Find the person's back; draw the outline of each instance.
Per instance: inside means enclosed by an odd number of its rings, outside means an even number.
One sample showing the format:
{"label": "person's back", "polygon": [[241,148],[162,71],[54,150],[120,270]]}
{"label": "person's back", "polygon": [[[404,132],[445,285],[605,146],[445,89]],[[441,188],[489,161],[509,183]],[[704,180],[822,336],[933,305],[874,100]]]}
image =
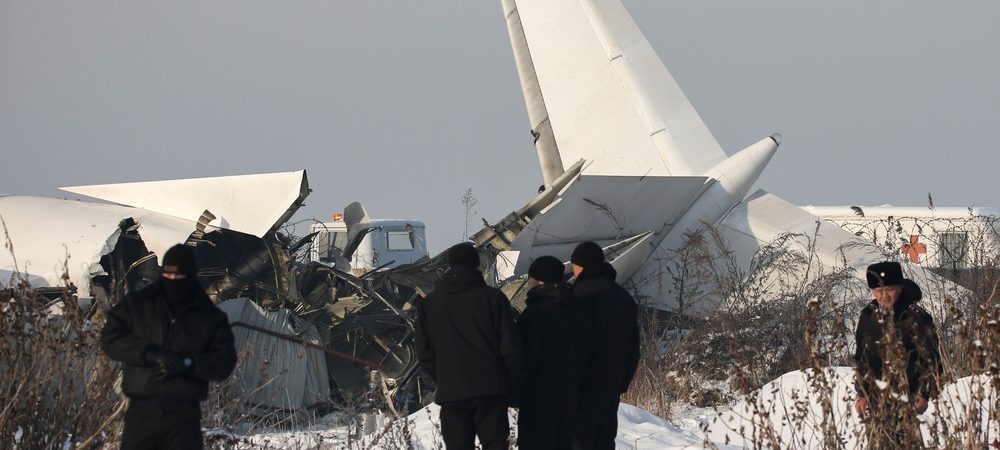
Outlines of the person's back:
{"label": "person's back", "polygon": [[629,293],[614,281],[616,273],[612,266],[605,262],[593,267],[585,269],[578,278],[573,288],[574,293],[583,307],[588,310],[591,323],[591,338],[593,342],[590,355],[590,362],[582,381],[582,390],[601,397],[597,400],[617,400],[618,396],[626,391],[634,375],[639,358],[638,337],[637,306]]}
{"label": "person's back", "polygon": [[573,444],[575,449],[613,449],[617,430],[617,412],[620,395],[627,391],[638,365],[639,353],[638,307],[629,293],[615,282],[616,272],[610,264],[604,261],[603,250],[593,242],[584,242],[575,249],[571,260],[576,278],[573,290],[581,306],[588,313],[590,350],[588,361],[580,382],[580,404],[578,408],[578,421]]}
{"label": "person's back", "polygon": [[518,423],[519,427],[518,444],[520,449],[568,449],[572,438],[574,415],[578,402],[580,376],[584,370],[583,359],[589,353],[587,345],[585,321],[571,287],[563,282],[564,265],[554,257],[544,256],[534,261],[529,271],[529,290],[527,294],[526,305],[517,322],[524,350],[524,358],[518,379],[517,399],[519,408]]}
{"label": "person's back", "polygon": [[502,292],[486,285],[478,268],[478,253],[470,244],[460,244],[449,249],[450,269],[432,293],[418,303],[416,345],[422,369],[436,382],[435,402],[441,405],[441,423],[444,440],[449,449],[471,449],[477,434],[485,449],[507,448],[508,423],[507,410],[513,383],[520,360],[520,341],[512,319],[511,306]]}
{"label": "person's back", "polygon": [[435,401],[439,403],[481,396],[507,396],[511,394],[512,377],[518,354],[516,336],[511,325],[503,322],[511,320],[510,304],[502,292],[486,285],[479,271],[463,266],[457,266],[450,269],[433,292],[420,302],[419,308],[421,329],[432,349],[433,360],[426,360],[427,352],[420,356],[426,362],[425,369],[436,381]]}
{"label": "person's back", "polygon": [[576,407],[579,381],[583,370],[581,359],[585,357],[583,347],[585,341],[581,314],[571,287],[563,283],[546,283],[532,289],[528,294],[526,308],[521,314],[517,323],[524,351],[518,394],[522,406],[529,404],[533,406]]}

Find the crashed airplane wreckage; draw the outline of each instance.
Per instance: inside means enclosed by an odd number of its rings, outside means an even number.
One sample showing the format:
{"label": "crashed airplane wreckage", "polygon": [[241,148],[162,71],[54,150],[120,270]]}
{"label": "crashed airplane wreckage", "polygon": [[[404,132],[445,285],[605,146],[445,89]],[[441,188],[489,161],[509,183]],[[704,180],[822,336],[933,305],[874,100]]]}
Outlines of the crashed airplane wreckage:
{"label": "crashed airplane wreckage", "polygon": [[[386,270],[373,270],[359,276],[348,267],[352,252],[371,229],[365,209],[356,203],[345,208],[349,241],[333,267],[317,262],[299,263],[296,254],[307,249],[314,234],[294,242],[279,230],[298,209],[310,191],[305,171],[284,173],[72,187],[63,190],[115,203],[15,196],[0,196],[0,212],[11,249],[0,255],[0,289],[24,280],[37,292],[56,301],[64,295],[74,295],[93,313],[159,278],[158,256],[179,241],[194,248],[199,265],[198,279],[214,302],[229,316],[239,348],[244,354],[240,375],[255,405],[292,410],[329,403],[339,398],[357,398],[374,388],[385,396],[388,409],[407,408],[423,403],[432,386],[420,378],[413,343],[415,302],[432,291],[447,267],[443,254]],[[493,261],[505,261],[499,224],[477,233],[488,281],[503,288],[514,301],[523,305],[527,276],[514,276],[514,265],[493,266]],[[649,254],[635,251],[651,237],[647,232],[606,246],[607,255],[626,280]],[[518,213],[524,222],[556,198],[545,192]]]}
{"label": "crashed airplane wreckage", "polygon": [[[643,304],[679,313],[691,301],[663,269],[679,262],[675,253],[689,235],[708,225],[717,228],[731,246],[733,257],[744,271],[758,249],[780,236],[790,234],[822,237],[810,247],[824,267],[847,267],[863,286],[863,267],[884,256],[865,247],[855,235],[767,192],[749,193],[781,143],[779,134],[766,137],[731,155],[725,154],[619,0],[501,0],[546,190],[527,205],[477,233],[472,239],[484,257],[487,281],[501,287],[517,306],[523,298],[528,265],[541,254],[567,260],[575,244],[589,240],[602,244],[618,272],[618,281],[632,280]],[[293,242],[278,231],[310,192],[304,172],[66,188],[70,191],[113,202],[117,205],[21,197],[0,197],[0,210],[15,252],[0,255],[0,284],[16,275],[49,296],[61,296],[67,279],[81,298],[94,297],[100,305],[157,277],[156,257],[177,241],[193,246],[202,269],[198,279],[229,314],[244,350],[251,349],[286,368],[248,366],[243,373],[262,370],[266,373],[243,376],[259,404],[290,409],[326,401],[333,391],[353,395],[373,388],[371,372],[382,374],[381,389],[393,404],[422,403],[427,387],[418,375],[413,347],[413,303],[431,291],[445,269],[441,255],[390,269],[354,274],[341,265],[299,264],[294,256],[311,237]],[[924,286],[947,283],[921,266],[907,264],[908,276]],[[352,242],[366,232],[364,209],[348,208],[353,213],[348,235]],[[713,310],[721,299],[714,298],[682,313],[697,315]],[[290,358],[305,345],[307,357]],[[349,261],[352,244],[348,244],[342,256]]]}
{"label": "crashed airplane wreckage", "polygon": [[[417,292],[430,291],[437,276],[426,282],[403,269],[389,273],[373,272],[361,277],[314,262],[300,265],[295,257],[312,236],[295,242],[279,231],[310,193],[305,171],[285,173],[74,187],[62,189],[117,204],[18,196],[0,196],[0,213],[10,250],[0,254],[0,290],[25,281],[36,293],[58,301],[63,295],[75,295],[92,314],[159,278],[158,256],[180,241],[194,248],[199,265],[198,279],[214,302],[228,314],[240,349],[246,353],[240,374],[254,404],[293,410],[331,402],[331,396],[357,396],[371,387],[372,371],[378,372],[386,395],[404,401],[416,393],[419,400],[416,360],[412,347],[414,321],[409,306]],[[357,236],[363,238],[365,223],[354,223]],[[419,270],[429,270],[426,261]]]}

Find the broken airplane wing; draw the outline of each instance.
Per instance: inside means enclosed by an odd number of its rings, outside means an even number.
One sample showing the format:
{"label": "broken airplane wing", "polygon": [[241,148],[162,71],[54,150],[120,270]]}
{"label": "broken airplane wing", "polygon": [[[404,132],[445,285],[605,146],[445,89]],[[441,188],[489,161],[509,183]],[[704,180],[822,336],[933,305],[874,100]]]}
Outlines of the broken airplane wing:
{"label": "broken airplane wing", "polygon": [[218,218],[212,221],[211,225],[260,237],[275,230],[290,218],[309,193],[308,183],[305,170],[291,172],[142,182],[66,187],[62,190],[196,222],[206,209]]}
{"label": "broken airplane wing", "polygon": [[[128,252],[138,252],[122,260],[129,264],[140,261],[148,251],[160,256],[172,245],[185,242],[197,231],[221,230],[258,241],[277,229],[295,212],[309,192],[305,171],[283,173],[74,187],[65,190],[125,204],[129,206],[82,201],[18,196],[0,197],[0,211],[12,248],[0,253],[0,286],[5,286],[15,275],[25,279],[34,287],[65,287],[66,280],[76,286],[81,297],[91,297],[90,283],[94,277],[108,275],[109,267],[100,260],[114,252],[121,242],[134,242],[138,245]],[[255,245],[244,239],[234,239],[232,245],[251,245],[256,252],[264,251],[265,244]],[[198,223],[205,211],[211,212],[203,219],[212,221]],[[214,262],[221,265],[238,264],[234,261]]]}

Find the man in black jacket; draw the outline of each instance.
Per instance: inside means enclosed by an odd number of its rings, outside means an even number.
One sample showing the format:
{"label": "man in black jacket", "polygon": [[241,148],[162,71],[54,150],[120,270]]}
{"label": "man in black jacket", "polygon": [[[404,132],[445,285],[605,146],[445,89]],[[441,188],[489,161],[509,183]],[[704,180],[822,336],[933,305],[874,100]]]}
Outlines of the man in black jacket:
{"label": "man in black jacket", "polygon": [[579,379],[584,369],[584,359],[588,350],[584,327],[585,319],[570,286],[563,282],[565,269],[564,264],[552,256],[544,256],[535,260],[528,269],[530,289],[527,294],[526,305],[517,322],[524,351],[524,358],[518,378],[517,396],[519,409],[518,420],[518,445],[521,450],[545,449],[552,450],[568,450],[572,441],[574,414],[578,400]]}
{"label": "man in black jacket", "polygon": [[149,286],[128,295],[108,312],[107,320],[102,332],[102,348],[109,357],[123,364],[123,390],[130,400],[129,409],[126,413],[121,449],[203,449],[200,421],[200,401],[207,399],[209,381],[222,381],[233,372],[237,359],[232,332],[226,315],[211,302],[196,279],[197,269],[193,252],[188,246],[176,245],[168,250],[163,257],[162,278]]}
{"label": "man in black jacket", "polygon": [[486,285],[479,268],[479,254],[471,244],[463,243],[451,247],[447,252],[450,268],[431,294],[418,303],[418,319],[416,327],[416,345],[421,367],[436,382],[435,402],[441,405],[440,419],[443,438],[448,449],[455,450],[472,449],[476,435],[485,450],[506,449],[509,430],[507,407],[511,399],[513,384],[521,358],[521,344],[513,320],[509,301],[501,291]]}
{"label": "man in black jacket", "polygon": [[868,420],[869,446],[873,448],[908,448],[922,445],[916,414],[923,413],[927,408],[929,399],[936,397],[942,368],[935,326],[929,313],[916,303],[923,297],[919,286],[903,276],[900,264],[896,262],[881,262],[868,267],[867,280],[875,298],[861,312],[856,331],[856,386],[859,397],[854,404],[859,415]]}
{"label": "man in black jacket", "polygon": [[572,254],[571,261],[576,279],[573,289],[581,305],[588,310],[591,346],[587,366],[582,376],[577,420],[573,443],[573,449],[614,449],[617,432],[617,412],[620,395],[627,391],[636,370],[639,358],[639,335],[636,303],[630,294],[615,281],[617,274],[613,267],[605,261],[602,249],[595,242],[585,242],[578,245]]}

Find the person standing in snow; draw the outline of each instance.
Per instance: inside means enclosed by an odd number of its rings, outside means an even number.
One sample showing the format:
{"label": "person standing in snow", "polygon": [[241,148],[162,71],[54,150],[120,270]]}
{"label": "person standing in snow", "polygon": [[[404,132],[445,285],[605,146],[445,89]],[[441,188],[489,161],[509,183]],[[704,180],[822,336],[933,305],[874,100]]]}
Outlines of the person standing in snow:
{"label": "person standing in snow", "polygon": [[553,450],[568,450],[572,441],[574,413],[578,400],[579,380],[583,370],[583,359],[587,352],[587,341],[580,308],[570,286],[563,282],[565,268],[562,262],[551,256],[542,256],[530,265],[526,305],[517,322],[524,350],[524,357],[517,384],[518,428],[518,447],[522,450],[544,449]]}
{"label": "person standing in snow", "polygon": [[587,312],[587,323],[590,345],[587,363],[582,375],[576,421],[572,448],[580,450],[599,449],[614,449],[617,432],[617,414],[620,396],[627,391],[636,370],[639,359],[639,335],[636,303],[630,294],[615,281],[617,275],[615,269],[604,260],[603,250],[596,243],[587,241],[578,245],[572,253],[571,262],[576,281],[572,289],[580,304]]}
{"label": "person standing in snow", "polygon": [[189,246],[175,245],[164,254],[161,279],[144,288],[129,294],[109,310],[101,336],[102,349],[110,358],[123,364],[123,390],[129,399],[121,445],[121,449],[202,449],[203,443],[200,422],[201,416],[199,403],[207,399],[209,381],[217,382],[226,379],[234,370],[237,359],[232,332],[226,315],[212,303],[196,279],[197,269],[194,253]]}
{"label": "person standing in snow", "polygon": [[436,383],[435,402],[441,406],[440,415],[441,430],[446,447],[451,450],[472,450],[477,436],[484,450],[508,449],[509,421],[507,411],[521,358],[521,343],[513,320],[510,302],[501,291],[487,285],[479,268],[479,252],[468,242],[448,248],[447,255],[450,267],[432,293],[417,304],[416,347],[422,369]]}
{"label": "person standing in snow", "polygon": [[917,304],[923,297],[919,286],[911,280],[904,278],[900,264],[896,262],[882,262],[868,266],[867,281],[875,298],[861,312],[856,331],[856,387],[858,395],[855,405],[857,412],[866,421],[870,448],[922,448],[922,441],[916,416],[927,409],[929,400],[937,396],[942,368],[936,329],[930,314]]}

